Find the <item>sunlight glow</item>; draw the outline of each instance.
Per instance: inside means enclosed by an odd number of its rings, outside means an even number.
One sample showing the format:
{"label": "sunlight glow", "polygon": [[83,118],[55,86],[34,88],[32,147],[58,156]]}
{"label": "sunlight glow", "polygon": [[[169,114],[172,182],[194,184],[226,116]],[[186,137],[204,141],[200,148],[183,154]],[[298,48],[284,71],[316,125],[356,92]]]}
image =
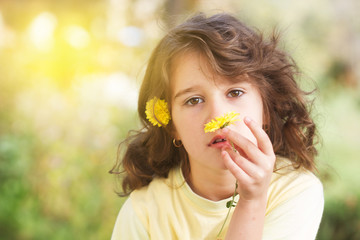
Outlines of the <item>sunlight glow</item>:
{"label": "sunlight glow", "polygon": [[49,12],[44,12],[40,14],[32,21],[32,22],[28,30],[28,32],[30,40],[33,44],[38,50],[47,51],[51,50],[53,46],[54,42],[54,32],[57,24],[57,20],[54,14],[53,14]]}
{"label": "sunlight glow", "polygon": [[118,34],[118,40],[126,46],[133,47],[140,46],[143,41],[144,35],[143,30],[137,27],[132,26],[128,26],[121,29]]}
{"label": "sunlight glow", "polygon": [[88,46],[90,42],[90,37],[87,31],[87,30],[80,26],[74,25],[67,27],[67,29],[65,31],[65,38],[68,43],[73,47],[77,49],[82,49]]}

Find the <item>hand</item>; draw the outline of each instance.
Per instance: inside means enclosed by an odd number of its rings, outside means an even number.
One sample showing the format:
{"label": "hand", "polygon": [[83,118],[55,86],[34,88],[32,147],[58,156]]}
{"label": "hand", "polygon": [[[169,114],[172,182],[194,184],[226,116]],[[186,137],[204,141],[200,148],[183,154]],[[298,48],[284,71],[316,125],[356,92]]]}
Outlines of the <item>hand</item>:
{"label": "hand", "polygon": [[237,152],[230,148],[226,148],[222,150],[222,157],[225,165],[228,169],[235,177],[237,179],[238,185],[237,191],[240,195],[240,199],[249,200],[262,199],[266,198],[268,187],[270,183],[276,157],[273,150],[272,144],[268,136],[262,128],[252,120],[249,118],[245,117],[244,122],[257,140],[258,146],[257,146],[252,142],[239,133],[228,128],[224,128],[222,132],[226,137],[228,141],[232,141]]}

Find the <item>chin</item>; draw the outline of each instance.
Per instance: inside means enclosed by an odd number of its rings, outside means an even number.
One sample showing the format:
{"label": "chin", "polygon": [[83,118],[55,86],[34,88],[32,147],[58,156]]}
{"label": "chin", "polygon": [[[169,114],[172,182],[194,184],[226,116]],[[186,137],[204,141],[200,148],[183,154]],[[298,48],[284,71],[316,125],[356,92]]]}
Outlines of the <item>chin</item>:
{"label": "chin", "polygon": [[224,163],[223,162],[222,158],[220,156],[220,158],[216,165],[216,168],[220,170],[228,170]]}

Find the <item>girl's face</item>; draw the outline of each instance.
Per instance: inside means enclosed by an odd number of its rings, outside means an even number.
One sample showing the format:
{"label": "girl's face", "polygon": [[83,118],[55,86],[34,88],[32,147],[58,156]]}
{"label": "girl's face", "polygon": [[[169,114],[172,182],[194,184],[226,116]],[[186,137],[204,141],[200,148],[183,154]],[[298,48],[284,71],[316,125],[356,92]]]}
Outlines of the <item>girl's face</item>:
{"label": "girl's face", "polygon": [[243,122],[243,117],[248,116],[262,126],[263,120],[263,105],[260,93],[256,87],[251,84],[247,78],[235,83],[215,75],[207,69],[206,62],[202,59],[201,54],[194,52],[188,52],[177,59],[174,63],[175,67],[171,75],[172,101],[172,120],[175,127],[175,138],[181,140],[185,149],[188,153],[191,169],[195,165],[201,168],[226,169],[221,158],[221,148],[230,143],[225,141],[215,142],[223,138],[220,130],[210,133],[204,133],[204,125],[216,117],[221,116],[229,112],[234,111],[240,114],[240,120],[228,127],[235,129],[256,144],[256,139]]}

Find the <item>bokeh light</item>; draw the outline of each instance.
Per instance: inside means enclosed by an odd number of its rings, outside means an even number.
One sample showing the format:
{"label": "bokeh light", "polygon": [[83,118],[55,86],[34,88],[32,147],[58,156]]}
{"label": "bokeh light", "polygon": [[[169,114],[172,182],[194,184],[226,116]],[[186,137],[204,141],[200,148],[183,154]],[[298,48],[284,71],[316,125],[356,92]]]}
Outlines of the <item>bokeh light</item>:
{"label": "bokeh light", "polygon": [[57,23],[56,17],[52,14],[48,12],[44,12],[35,17],[35,18],[32,22],[29,27],[29,39],[38,50],[47,51],[51,50],[53,48],[54,40],[54,33]]}

